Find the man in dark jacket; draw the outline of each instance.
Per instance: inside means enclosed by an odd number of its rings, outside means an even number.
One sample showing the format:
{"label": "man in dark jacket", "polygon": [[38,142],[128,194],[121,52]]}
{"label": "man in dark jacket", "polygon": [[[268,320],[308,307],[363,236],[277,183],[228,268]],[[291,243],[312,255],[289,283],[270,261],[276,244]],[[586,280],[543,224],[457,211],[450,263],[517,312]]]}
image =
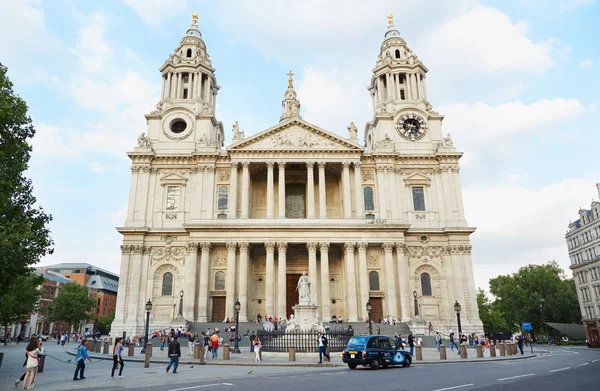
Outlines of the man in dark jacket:
{"label": "man in dark jacket", "polygon": [[408,342],[410,349],[410,356],[413,357],[414,351],[414,338],[412,334],[409,334],[408,338]]}
{"label": "man in dark jacket", "polygon": [[170,362],[166,368],[166,372],[168,373],[172,365],[175,367],[173,373],[177,373],[178,364],[179,362],[179,358],[181,355],[180,345],[177,335],[173,335],[172,340],[168,348],[168,353],[170,360]]}
{"label": "man in dark jacket", "polygon": [[249,338],[250,342],[250,352],[254,352],[254,348],[253,343],[256,336],[256,335],[253,330]]}

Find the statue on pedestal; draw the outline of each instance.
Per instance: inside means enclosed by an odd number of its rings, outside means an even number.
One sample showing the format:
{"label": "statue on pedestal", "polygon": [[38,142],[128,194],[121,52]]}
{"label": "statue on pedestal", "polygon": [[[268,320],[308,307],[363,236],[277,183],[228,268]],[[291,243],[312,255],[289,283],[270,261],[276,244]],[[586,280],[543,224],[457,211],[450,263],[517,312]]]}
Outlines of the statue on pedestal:
{"label": "statue on pedestal", "polygon": [[146,148],[150,147],[150,141],[148,137],[146,137],[144,131],[138,138],[137,142],[139,147]]}
{"label": "statue on pedestal", "polygon": [[299,293],[299,304],[306,304],[310,303],[310,287],[311,283],[307,275],[305,270],[297,283],[297,289],[296,289]]}

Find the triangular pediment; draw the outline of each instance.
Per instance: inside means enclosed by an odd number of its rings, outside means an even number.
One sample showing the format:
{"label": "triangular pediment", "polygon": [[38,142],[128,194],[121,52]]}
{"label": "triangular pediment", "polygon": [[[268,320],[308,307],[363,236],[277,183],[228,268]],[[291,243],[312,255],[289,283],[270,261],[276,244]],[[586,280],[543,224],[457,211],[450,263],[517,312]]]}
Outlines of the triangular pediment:
{"label": "triangular pediment", "polygon": [[324,151],[333,150],[359,151],[363,148],[358,144],[358,140],[348,140],[336,134],[323,129],[302,120],[293,119],[284,121],[272,127],[247,138],[247,139],[236,141],[228,148],[229,151],[254,150],[320,150]]}
{"label": "triangular pediment", "polygon": [[429,184],[431,180],[431,178],[419,173],[415,173],[411,175],[404,179],[405,184]]}

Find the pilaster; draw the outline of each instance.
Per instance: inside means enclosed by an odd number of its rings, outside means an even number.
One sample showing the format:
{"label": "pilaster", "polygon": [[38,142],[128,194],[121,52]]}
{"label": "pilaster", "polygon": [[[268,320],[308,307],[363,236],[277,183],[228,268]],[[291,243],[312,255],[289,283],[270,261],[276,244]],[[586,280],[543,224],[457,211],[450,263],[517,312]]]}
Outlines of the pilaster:
{"label": "pilaster", "polygon": [[361,300],[358,306],[360,309],[361,316],[361,320],[367,316],[366,308],[366,304],[369,300],[369,277],[367,265],[367,254],[368,242],[357,242],[358,252],[359,280],[360,284],[360,296]]}
{"label": "pilaster", "polygon": [[201,249],[201,260],[199,273],[200,277],[198,297],[198,321],[203,322],[207,322],[209,319],[208,311],[209,289],[209,275],[210,269],[209,265],[211,244],[210,242],[203,242],[198,244]]}
{"label": "pilaster", "polygon": [[[237,242],[226,242],[227,252],[227,262],[226,285],[226,299],[225,318],[222,320],[224,321],[235,313],[234,307],[235,301],[235,288],[236,266],[236,254]],[[214,319],[211,321],[219,321]]]}
{"label": "pilaster", "polygon": [[354,255],[355,243],[351,242],[346,242],[344,245],[347,286],[347,306],[348,312],[347,314],[348,322],[357,322],[358,320],[357,302],[356,281],[355,262]]}
{"label": "pilaster", "polygon": [[249,242],[240,242],[239,245],[240,250],[239,273],[239,300],[241,304],[239,315],[239,322],[248,322],[247,312],[248,314],[248,270],[249,266],[248,261]]}
{"label": "pilaster", "polygon": [[319,245],[320,250],[321,268],[321,303],[320,305],[322,313],[322,320],[326,321],[331,318],[330,302],[329,275],[329,259],[328,255],[329,247],[329,242],[321,242]]}
{"label": "pilaster", "polygon": [[265,316],[275,316],[274,299],[274,255],[275,243],[271,242],[265,242],[266,256],[266,271],[265,275],[266,281],[265,304],[265,309],[266,313]]}
{"label": "pilaster", "polygon": [[278,277],[277,275],[278,307],[277,314],[279,318],[287,318],[286,309],[286,269],[287,271],[286,259],[287,243],[283,242],[277,243],[278,257]]}
{"label": "pilaster", "polygon": [[385,259],[386,289],[386,300],[388,304],[388,312],[387,316],[389,321],[392,321],[393,317],[397,317],[397,303],[396,288],[394,270],[394,266],[392,254],[393,250],[393,243],[382,243],[382,250],[384,254]]}

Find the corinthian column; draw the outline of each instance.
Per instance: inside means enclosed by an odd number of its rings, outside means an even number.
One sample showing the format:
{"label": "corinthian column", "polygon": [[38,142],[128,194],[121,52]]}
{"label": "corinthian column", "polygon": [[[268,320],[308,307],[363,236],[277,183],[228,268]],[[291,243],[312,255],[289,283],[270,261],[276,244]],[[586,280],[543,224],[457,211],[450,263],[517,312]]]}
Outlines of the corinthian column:
{"label": "corinthian column", "polygon": [[315,218],[315,208],[314,185],[314,169],[313,171],[314,163],[312,162],[306,162],[307,170],[307,183],[308,211],[308,218]]}
{"label": "corinthian column", "polygon": [[363,206],[362,187],[362,183],[361,162],[354,162],[355,184],[355,202],[356,218],[364,218],[363,211]]}
{"label": "corinthian column", "polygon": [[278,218],[286,218],[285,208],[286,204],[285,197],[285,162],[279,162],[278,165],[279,170],[278,183]]}
{"label": "corinthian column", "polygon": [[237,218],[237,193],[238,171],[238,162],[231,162],[230,182],[229,203],[229,218]]}
{"label": "corinthian column", "polygon": [[397,309],[396,292],[393,259],[392,255],[393,249],[393,243],[383,243],[382,248],[385,256],[386,270],[386,283],[387,287],[386,297],[388,305],[388,318],[391,322],[392,317],[397,317]]}
{"label": "corinthian column", "polygon": [[191,321],[196,319],[194,312],[195,307],[196,289],[197,264],[198,244],[197,242],[190,242],[188,245],[188,254],[186,266],[186,289],[184,293],[186,298],[184,309],[184,315],[185,319]]}
{"label": "corinthian column", "polygon": [[209,262],[211,243],[209,242],[200,242],[201,252],[200,273],[200,277],[198,297],[198,322],[208,322],[208,300],[209,266]]}
{"label": "corinthian column", "polygon": [[405,251],[406,247],[404,243],[395,243],[398,271],[398,275],[400,295],[401,319],[402,322],[406,322],[410,321],[410,306],[409,285],[408,266],[405,259]]}
{"label": "corinthian column", "polygon": [[247,296],[248,298],[248,253],[249,243],[245,242],[239,243],[240,249],[239,274],[239,300],[241,305],[240,310],[239,317],[239,321],[244,322],[248,321],[247,315],[248,303]]}
{"label": "corinthian column", "polygon": [[286,267],[286,257],[287,243],[283,242],[277,243],[278,253],[278,272],[277,281],[278,303],[277,316],[280,318],[287,317],[286,310]]}
{"label": "corinthian column", "polygon": [[368,243],[364,242],[358,242],[358,257],[360,292],[360,302],[358,306],[361,310],[360,312],[362,313],[361,319],[364,319],[366,315],[366,304],[369,300],[369,279],[367,265],[367,251]]}
{"label": "corinthian column", "polygon": [[346,161],[342,162],[343,170],[342,178],[343,186],[343,194],[344,200],[343,198],[344,212],[344,218],[352,218],[351,202],[350,179],[349,170],[350,162]]}
{"label": "corinthian column", "polygon": [[358,321],[357,304],[356,280],[355,271],[354,253],[355,243],[349,242],[344,244],[345,258],[347,281],[347,303],[348,301],[347,310],[348,310],[347,317],[348,322],[354,322]]}
{"label": "corinthian column", "polygon": [[319,182],[319,218],[327,218],[326,205],[326,189],[325,168],[325,162],[318,162]]}
{"label": "corinthian column", "polygon": [[242,184],[242,205],[241,218],[249,218],[249,197],[250,189],[249,166],[250,162],[243,162],[242,165],[243,169]]}
{"label": "corinthian column", "polygon": [[390,166],[391,167],[387,167],[387,171],[388,183],[390,190],[391,203],[392,219],[399,219],[399,210],[397,190],[396,183],[396,175],[394,167]]}
{"label": "corinthian column", "polygon": [[[223,321],[234,314],[235,295],[236,257],[236,252],[237,242],[228,242],[226,244],[228,253],[227,260],[226,288],[226,298],[225,317]],[[213,322],[218,320],[212,319]]]}
{"label": "corinthian column", "polygon": [[377,184],[378,190],[377,188],[379,199],[379,218],[383,219],[387,219],[387,209],[385,193],[385,174],[386,170],[385,167],[379,166],[378,165],[377,170]]}
{"label": "corinthian column", "polygon": [[309,273],[308,273],[311,284],[310,295],[310,303],[317,305],[317,288],[318,284],[317,267],[316,252],[318,243],[314,242],[307,243],[309,262]]}
{"label": "corinthian column", "polygon": [[274,179],[273,174],[274,162],[267,162],[267,218],[274,218]]}
{"label": "corinthian column", "polygon": [[324,321],[331,318],[330,307],[329,272],[329,260],[328,255],[329,243],[325,242],[321,242],[319,245],[320,249],[321,261],[321,306],[322,318]]}
{"label": "corinthian column", "polygon": [[266,281],[265,304],[265,310],[267,315],[275,317],[274,306],[274,253],[275,243],[271,242],[265,242],[266,256],[266,271],[265,275]]}

